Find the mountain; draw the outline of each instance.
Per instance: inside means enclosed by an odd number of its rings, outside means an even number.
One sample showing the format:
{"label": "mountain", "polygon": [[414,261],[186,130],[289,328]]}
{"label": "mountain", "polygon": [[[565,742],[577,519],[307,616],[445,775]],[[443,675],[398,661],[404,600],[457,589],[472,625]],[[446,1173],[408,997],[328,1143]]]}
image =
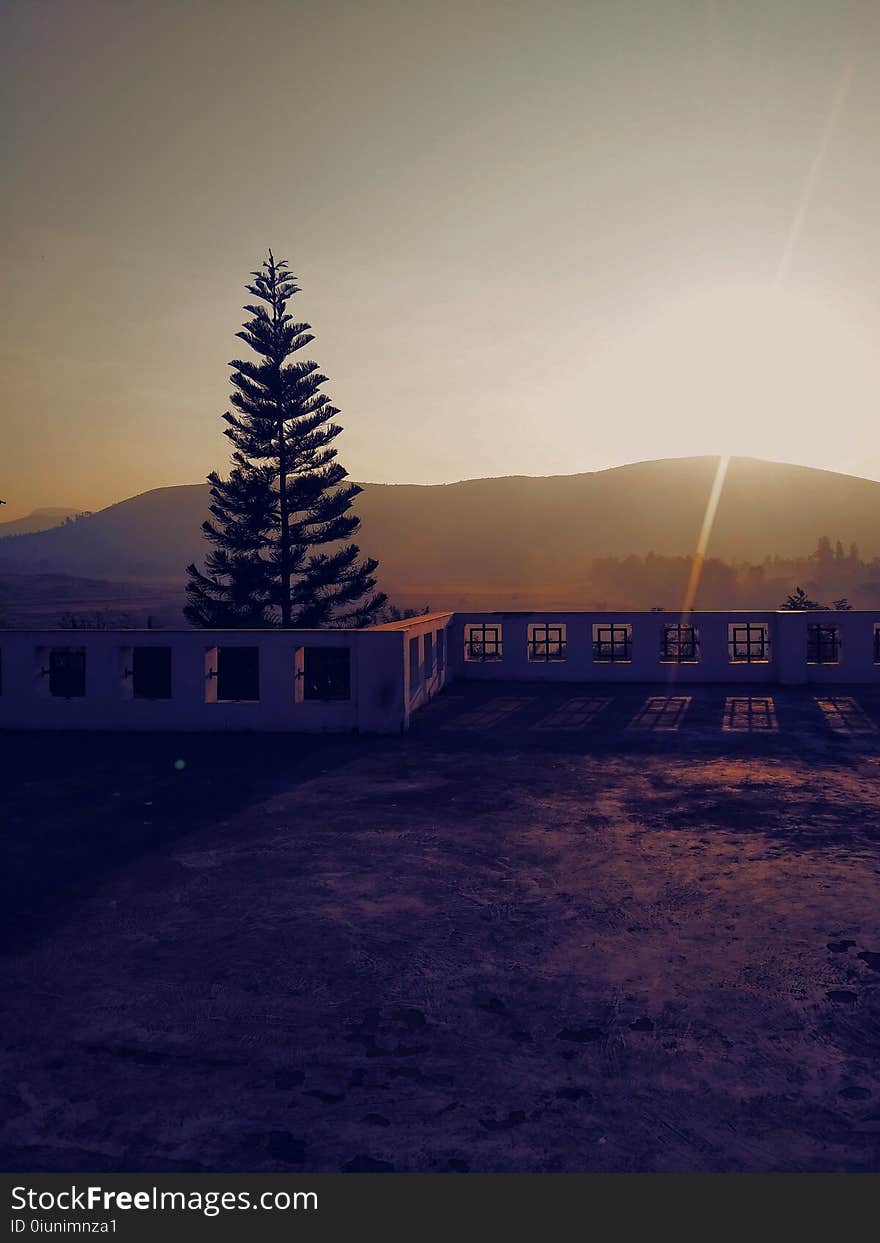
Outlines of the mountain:
{"label": "mountain", "polygon": [[29,514],[14,520],[0,522],[0,539],[9,536],[43,531],[59,525],[70,517],[74,517],[79,511],[72,508],[62,507],[47,507],[34,510]]}
{"label": "mountain", "polygon": [[0,572],[0,631],[6,624],[18,628],[44,628],[63,625],[68,614],[90,626],[131,625],[141,627],[154,623],[167,626],[179,625],[184,598],[182,583],[174,583],[100,580],[57,573],[27,574]]}
{"label": "mountain", "polygon": [[[682,555],[694,552],[719,459],[700,457],[644,462],[587,474],[563,476],[486,478],[444,485],[366,484],[356,505],[363,521],[358,541],[363,551],[380,559],[381,586],[400,603],[430,602],[433,607],[462,607],[469,600],[527,608],[530,596],[540,594],[541,603],[576,604],[595,557],[640,554]],[[813,550],[820,536],[858,544],[863,557],[880,556],[880,483],[821,470],[736,457],[730,463],[707,554],[729,560],[761,561],[766,555],[801,556]],[[49,572],[117,580],[164,580],[180,584],[186,564],[206,552],[200,528],[208,507],[207,484],[154,489],[58,528],[0,540],[0,569],[22,573]]]}

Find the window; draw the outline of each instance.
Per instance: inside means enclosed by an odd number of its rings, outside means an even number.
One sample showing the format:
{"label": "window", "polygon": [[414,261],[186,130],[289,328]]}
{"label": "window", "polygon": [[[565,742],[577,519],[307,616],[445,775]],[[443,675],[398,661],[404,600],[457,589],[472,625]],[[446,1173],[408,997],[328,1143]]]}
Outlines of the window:
{"label": "window", "polygon": [[420,684],[421,678],[421,670],[419,656],[419,639],[417,636],[409,639],[409,670],[410,688],[416,688]]}
{"label": "window", "polygon": [[592,626],[593,650],[593,661],[600,663],[629,663],[632,658],[632,628],[631,624],[597,623]]}
{"label": "window", "polygon": [[528,660],[532,662],[566,661],[566,626],[562,624],[528,624],[527,636]]}
{"label": "window", "polygon": [[153,700],[172,698],[171,669],[172,653],[170,647],[158,646],[144,646],[132,648],[132,669],[126,672],[132,677],[132,697]]}
{"label": "window", "polygon": [[875,623],[873,630],[873,660],[875,664],[880,664],[880,623]]}
{"label": "window", "polygon": [[839,653],[840,647],[839,628],[835,626],[816,624],[810,624],[807,628],[807,664],[835,664],[839,662]]}
{"label": "window", "polygon": [[430,633],[424,634],[424,673],[426,679],[432,677],[434,672],[434,636]]}
{"label": "window", "polygon": [[436,654],[438,674],[442,675],[445,669],[446,651],[446,634],[445,630],[438,630],[436,633]]}
{"label": "window", "polygon": [[465,625],[465,660],[481,662],[502,660],[502,629],[500,625],[480,623]]}
{"label": "window", "polygon": [[304,698],[310,700],[332,701],[347,700],[351,698],[350,651],[349,647],[304,647],[303,652],[303,668]]}
{"label": "window", "polygon": [[216,670],[208,674],[217,678],[216,701],[251,702],[259,701],[259,648],[251,646],[230,646],[216,648]]}
{"label": "window", "polygon": [[737,622],[728,624],[729,663],[767,663],[770,658],[769,623]]}
{"label": "window", "polygon": [[86,661],[84,648],[52,648],[49,653],[49,662],[48,669],[42,671],[48,674],[50,695],[55,697],[76,698],[85,696],[85,669]]}
{"label": "window", "polygon": [[661,641],[660,661],[670,663],[696,663],[699,659],[698,629],[693,625],[685,623],[668,623],[663,625]]}

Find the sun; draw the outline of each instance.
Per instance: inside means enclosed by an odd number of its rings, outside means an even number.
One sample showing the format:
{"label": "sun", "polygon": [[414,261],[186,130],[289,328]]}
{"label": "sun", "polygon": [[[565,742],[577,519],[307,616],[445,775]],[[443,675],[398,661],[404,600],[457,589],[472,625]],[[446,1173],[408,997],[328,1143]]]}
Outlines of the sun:
{"label": "sun", "polygon": [[[678,377],[670,377],[696,430],[701,423],[719,453],[789,459],[805,451],[813,452],[828,440],[829,421],[839,409],[842,393],[851,386],[855,374],[877,371],[872,359],[862,351],[859,338],[830,307],[773,287],[727,289],[675,309],[666,324],[668,355],[680,364]],[[684,362],[685,349],[692,355],[690,364]]]}
{"label": "sun", "polygon": [[751,456],[828,468],[842,439],[851,434],[864,440],[880,388],[880,363],[865,334],[832,303],[794,293],[777,286],[732,285],[672,299],[645,316],[630,332],[621,335],[586,371],[584,380],[594,403],[608,411],[611,425],[630,427],[635,457],[646,458],[700,455]]}

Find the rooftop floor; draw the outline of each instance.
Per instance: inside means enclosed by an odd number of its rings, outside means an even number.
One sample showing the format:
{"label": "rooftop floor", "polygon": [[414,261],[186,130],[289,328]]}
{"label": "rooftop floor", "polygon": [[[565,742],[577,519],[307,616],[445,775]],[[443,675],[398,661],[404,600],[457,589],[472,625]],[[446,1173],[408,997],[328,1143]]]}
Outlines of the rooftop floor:
{"label": "rooftop floor", "polygon": [[674,690],[456,683],[399,738],[4,734],[0,748],[10,865],[6,868],[7,950],[2,962],[2,1168],[37,1170],[597,1170],[871,1170],[880,1160],[880,693],[862,688],[746,694],[716,686]]}

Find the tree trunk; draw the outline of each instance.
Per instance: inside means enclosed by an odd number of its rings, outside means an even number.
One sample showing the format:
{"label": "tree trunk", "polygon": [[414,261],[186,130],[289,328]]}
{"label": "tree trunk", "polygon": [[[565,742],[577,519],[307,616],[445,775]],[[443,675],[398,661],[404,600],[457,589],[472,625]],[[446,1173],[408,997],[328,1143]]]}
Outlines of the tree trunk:
{"label": "tree trunk", "polygon": [[[288,502],[286,493],[287,467],[283,404],[279,394],[279,418],[278,429],[279,457],[280,521],[281,525],[280,540],[280,564],[282,597],[281,602],[281,626],[290,629],[291,619],[289,549],[290,544]],[[276,349],[278,348],[277,335],[279,316],[277,294],[273,299],[273,317],[276,333]],[[276,358],[279,387],[281,373],[282,359]],[[272,259],[273,296],[275,293],[275,274],[274,259]]]}

